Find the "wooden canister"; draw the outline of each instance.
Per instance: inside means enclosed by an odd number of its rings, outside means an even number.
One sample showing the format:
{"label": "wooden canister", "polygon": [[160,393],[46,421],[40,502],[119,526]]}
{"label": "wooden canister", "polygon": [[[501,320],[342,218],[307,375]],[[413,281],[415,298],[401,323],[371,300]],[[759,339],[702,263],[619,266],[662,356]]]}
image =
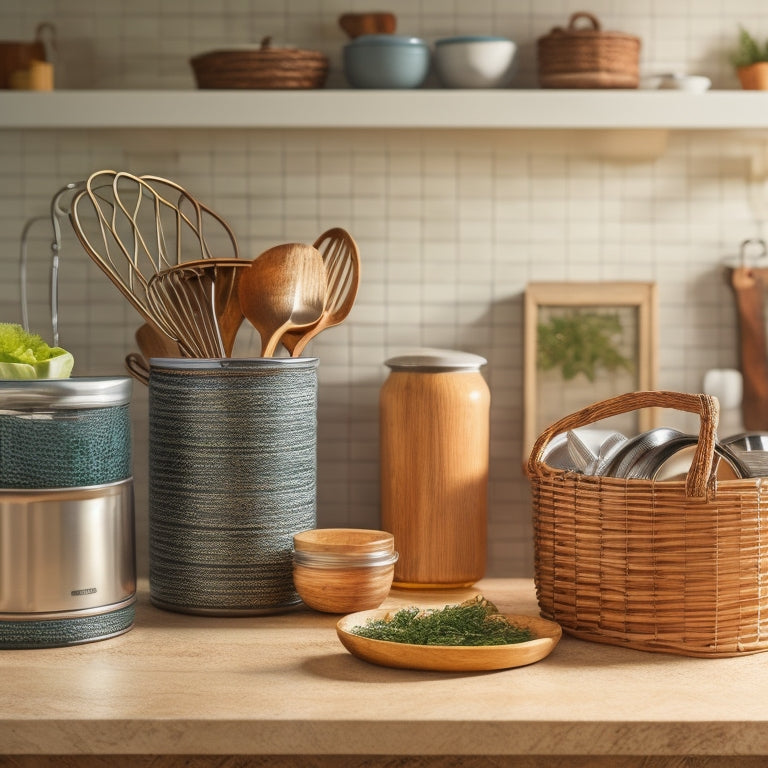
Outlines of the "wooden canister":
{"label": "wooden canister", "polygon": [[380,392],[381,523],[383,529],[393,534],[399,555],[395,568],[394,586],[409,588],[452,588],[471,585],[484,576],[486,561],[487,489],[488,477],[490,392],[479,368],[487,362],[484,358],[466,353],[446,351],[427,351],[417,354],[398,357],[386,361],[390,373]]}

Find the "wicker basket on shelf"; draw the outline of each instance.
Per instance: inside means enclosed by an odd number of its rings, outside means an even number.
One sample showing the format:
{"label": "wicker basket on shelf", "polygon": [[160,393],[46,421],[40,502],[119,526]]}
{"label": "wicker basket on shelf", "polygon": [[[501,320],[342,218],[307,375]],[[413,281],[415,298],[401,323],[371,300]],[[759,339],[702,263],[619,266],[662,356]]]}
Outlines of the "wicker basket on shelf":
{"label": "wicker basket on shelf", "polygon": [[260,47],[213,51],[193,57],[190,61],[199,89],[311,89],[323,87],[328,74],[329,60],[323,52],[271,46],[271,39],[267,37],[262,40]]}
{"label": "wicker basket on shelf", "polygon": [[[594,15],[586,12],[576,12],[570,18],[567,28],[555,27],[546,35],[539,38],[537,44],[539,85],[544,88],[637,88],[639,81],[639,63],[640,39],[635,36],[618,32],[602,31],[600,23]],[[589,20],[591,27],[579,28],[575,25],[581,19]]]}
{"label": "wicker basket on shelf", "polygon": [[[597,403],[558,421],[538,437],[525,468],[531,484],[535,545],[535,578],[537,597],[542,616],[559,623],[567,633],[588,640],[643,650],[702,657],[736,656],[768,650],[768,477],[718,481],[713,470],[719,405],[711,396],[658,391],[631,393]],[[585,475],[550,467],[542,461],[548,444],[556,435],[612,416],[647,407],[662,407],[697,413],[701,419],[698,444],[686,480],[658,481]]]}

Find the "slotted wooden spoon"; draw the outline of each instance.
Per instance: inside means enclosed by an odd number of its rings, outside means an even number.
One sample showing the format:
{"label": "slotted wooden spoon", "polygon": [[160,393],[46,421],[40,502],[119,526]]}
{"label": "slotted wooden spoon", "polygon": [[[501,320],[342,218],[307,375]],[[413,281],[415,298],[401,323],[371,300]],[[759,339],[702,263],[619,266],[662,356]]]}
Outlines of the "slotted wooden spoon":
{"label": "slotted wooden spoon", "polygon": [[359,251],[356,243],[349,233],[341,228],[333,228],[323,233],[313,245],[322,253],[326,269],[327,277],[325,308],[317,323],[302,331],[289,331],[282,336],[282,342],[293,358],[299,356],[312,338],[327,328],[341,323],[348,315],[354,303],[358,291],[360,276],[360,268]]}
{"label": "slotted wooden spoon", "polygon": [[261,357],[272,357],[281,338],[287,331],[304,329],[316,323],[324,310],[327,279],[322,254],[313,246],[296,243],[287,243],[268,249],[251,262],[250,268],[242,271],[238,287],[241,311],[261,335]]}

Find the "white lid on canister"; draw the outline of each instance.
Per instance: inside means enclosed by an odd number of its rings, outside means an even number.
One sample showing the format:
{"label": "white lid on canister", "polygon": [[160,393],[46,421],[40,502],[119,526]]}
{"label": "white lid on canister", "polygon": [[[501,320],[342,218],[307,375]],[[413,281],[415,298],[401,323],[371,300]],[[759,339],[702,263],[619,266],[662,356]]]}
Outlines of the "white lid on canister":
{"label": "white lid on canister", "polygon": [[488,362],[481,356],[466,352],[432,348],[424,348],[408,353],[393,357],[384,362],[393,371],[425,372],[477,370]]}

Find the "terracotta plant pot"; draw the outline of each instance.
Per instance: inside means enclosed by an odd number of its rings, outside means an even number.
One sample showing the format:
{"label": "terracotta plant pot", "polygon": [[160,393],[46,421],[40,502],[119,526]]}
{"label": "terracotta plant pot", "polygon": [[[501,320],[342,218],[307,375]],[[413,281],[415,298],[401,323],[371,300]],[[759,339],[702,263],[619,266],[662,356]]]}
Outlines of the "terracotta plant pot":
{"label": "terracotta plant pot", "polygon": [[768,90],[768,62],[757,62],[750,65],[737,68],[737,73],[743,90]]}

